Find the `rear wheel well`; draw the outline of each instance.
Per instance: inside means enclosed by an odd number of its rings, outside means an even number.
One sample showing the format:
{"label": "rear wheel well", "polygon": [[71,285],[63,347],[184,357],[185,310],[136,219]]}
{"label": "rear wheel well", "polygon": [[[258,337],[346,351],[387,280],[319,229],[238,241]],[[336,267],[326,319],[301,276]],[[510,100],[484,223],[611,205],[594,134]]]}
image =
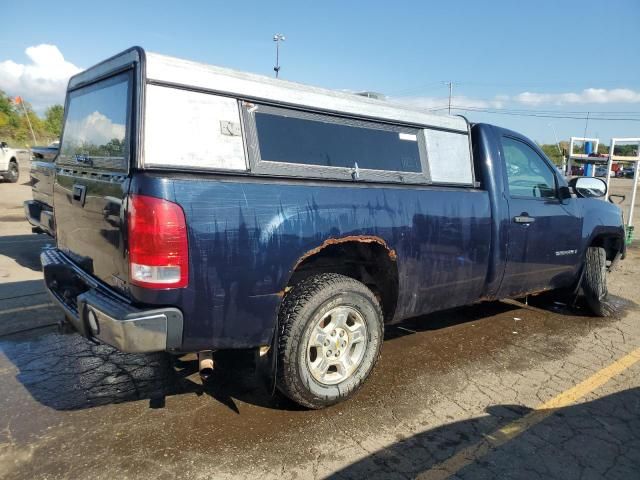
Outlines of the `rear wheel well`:
{"label": "rear wheel well", "polygon": [[311,255],[303,257],[296,267],[289,281],[289,288],[310,276],[321,273],[336,273],[344,275],[359,281],[371,289],[380,302],[386,322],[391,320],[395,312],[398,294],[398,273],[395,252],[389,249],[384,242],[368,240],[339,241],[324,245],[318,249]]}

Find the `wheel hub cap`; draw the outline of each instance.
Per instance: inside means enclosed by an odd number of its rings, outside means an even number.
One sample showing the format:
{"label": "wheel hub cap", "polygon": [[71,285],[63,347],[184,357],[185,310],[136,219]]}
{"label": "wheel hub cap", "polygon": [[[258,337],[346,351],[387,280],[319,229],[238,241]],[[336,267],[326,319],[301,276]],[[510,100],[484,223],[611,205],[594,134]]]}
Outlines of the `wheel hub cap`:
{"label": "wheel hub cap", "polygon": [[321,383],[330,385],[339,383],[347,379],[356,371],[363,359],[368,339],[364,317],[354,307],[340,306],[329,311],[320,319],[312,329],[306,348],[307,366],[314,379]]}

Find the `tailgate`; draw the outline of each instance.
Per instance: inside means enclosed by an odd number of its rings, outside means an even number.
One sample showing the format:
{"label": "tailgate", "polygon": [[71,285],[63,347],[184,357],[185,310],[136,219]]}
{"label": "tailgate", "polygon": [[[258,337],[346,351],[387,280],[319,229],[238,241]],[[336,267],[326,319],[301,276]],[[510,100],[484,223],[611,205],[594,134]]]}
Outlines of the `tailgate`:
{"label": "tailgate", "polygon": [[133,68],[124,71],[69,92],[67,96],[65,123],[59,155],[56,164],[56,177],[54,191],[54,201],[58,247],[88,273],[119,289],[123,289],[128,279],[128,273],[125,255],[125,226],[124,205],[129,183],[131,144]]}

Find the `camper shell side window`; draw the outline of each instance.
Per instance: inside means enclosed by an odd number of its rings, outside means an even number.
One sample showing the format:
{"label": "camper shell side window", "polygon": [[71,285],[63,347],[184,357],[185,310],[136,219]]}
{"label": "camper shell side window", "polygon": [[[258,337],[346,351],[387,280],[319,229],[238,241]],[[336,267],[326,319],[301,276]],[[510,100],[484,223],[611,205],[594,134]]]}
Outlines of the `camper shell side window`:
{"label": "camper shell side window", "polygon": [[443,129],[377,122],[241,101],[248,154],[252,173],[351,180],[361,180],[423,184],[439,184],[459,186],[475,186],[468,132],[460,132]]}
{"label": "camper shell side window", "polygon": [[254,173],[354,180],[393,181],[415,183],[430,183],[425,140],[420,128],[367,121],[278,107],[243,102],[243,114],[251,169]]}

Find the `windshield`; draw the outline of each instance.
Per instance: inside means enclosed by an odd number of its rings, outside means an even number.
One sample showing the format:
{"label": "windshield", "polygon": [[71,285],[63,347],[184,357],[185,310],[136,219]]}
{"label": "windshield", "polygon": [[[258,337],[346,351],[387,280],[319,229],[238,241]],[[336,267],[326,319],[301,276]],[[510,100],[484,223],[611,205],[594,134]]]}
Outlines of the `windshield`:
{"label": "windshield", "polygon": [[123,73],[84,88],[71,92],[69,100],[59,159],[60,163],[81,164],[98,168],[103,167],[126,169],[128,163],[126,159],[128,154],[127,141],[130,73]]}

